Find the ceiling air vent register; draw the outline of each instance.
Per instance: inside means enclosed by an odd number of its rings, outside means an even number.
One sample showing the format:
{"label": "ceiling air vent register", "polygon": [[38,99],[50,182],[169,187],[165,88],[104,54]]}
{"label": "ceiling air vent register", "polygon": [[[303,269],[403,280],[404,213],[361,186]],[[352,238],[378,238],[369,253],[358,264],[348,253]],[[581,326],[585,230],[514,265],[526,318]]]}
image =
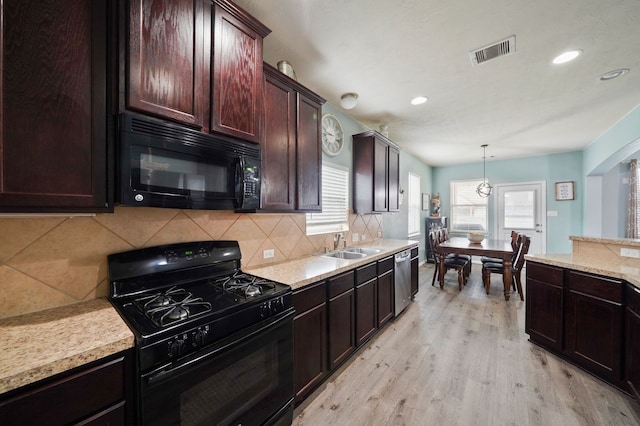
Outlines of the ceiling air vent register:
{"label": "ceiling air vent register", "polygon": [[515,35],[492,44],[469,52],[469,55],[473,66],[475,66],[496,58],[514,53],[516,50],[515,39]]}

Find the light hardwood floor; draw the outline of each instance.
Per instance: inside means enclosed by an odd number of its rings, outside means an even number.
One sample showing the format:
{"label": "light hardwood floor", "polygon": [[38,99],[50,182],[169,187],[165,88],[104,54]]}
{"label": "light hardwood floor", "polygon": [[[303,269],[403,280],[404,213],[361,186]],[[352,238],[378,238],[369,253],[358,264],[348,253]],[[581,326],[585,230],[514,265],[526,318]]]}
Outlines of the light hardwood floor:
{"label": "light hardwood floor", "polygon": [[293,425],[640,425],[640,405],[630,397],[529,342],[524,330],[525,305],[514,292],[509,302],[504,301],[500,275],[493,275],[491,294],[487,296],[482,288],[480,266],[474,264],[471,279],[459,293],[455,272],[447,273],[444,289],[430,286],[434,265],[420,266],[420,290],[413,303],[397,318],[354,355],[352,359],[295,410]]}

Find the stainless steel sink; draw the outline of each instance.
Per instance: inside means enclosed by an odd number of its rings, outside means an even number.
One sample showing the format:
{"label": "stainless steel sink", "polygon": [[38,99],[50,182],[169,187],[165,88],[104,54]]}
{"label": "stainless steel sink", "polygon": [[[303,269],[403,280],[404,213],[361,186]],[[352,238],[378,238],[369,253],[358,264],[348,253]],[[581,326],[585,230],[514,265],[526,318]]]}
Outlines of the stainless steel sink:
{"label": "stainless steel sink", "polygon": [[366,257],[369,254],[349,251],[347,250],[339,250],[331,252],[330,252],[323,255],[323,256],[344,259],[358,259]]}
{"label": "stainless steel sink", "polygon": [[362,253],[368,255],[377,254],[379,253],[383,250],[381,249],[366,247],[350,247],[343,250],[355,253]]}

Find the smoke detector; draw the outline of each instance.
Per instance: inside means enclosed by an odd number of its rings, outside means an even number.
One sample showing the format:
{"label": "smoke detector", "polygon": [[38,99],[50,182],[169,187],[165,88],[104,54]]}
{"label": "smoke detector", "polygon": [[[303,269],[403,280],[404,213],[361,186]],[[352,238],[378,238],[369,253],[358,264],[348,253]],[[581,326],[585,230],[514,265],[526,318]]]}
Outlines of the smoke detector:
{"label": "smoke detector", "polygon": [[514,53],[516,50],[515,39],[515,35],[492,44],[469,52],[469,55],[473,66],[483,63],[496,58]]}

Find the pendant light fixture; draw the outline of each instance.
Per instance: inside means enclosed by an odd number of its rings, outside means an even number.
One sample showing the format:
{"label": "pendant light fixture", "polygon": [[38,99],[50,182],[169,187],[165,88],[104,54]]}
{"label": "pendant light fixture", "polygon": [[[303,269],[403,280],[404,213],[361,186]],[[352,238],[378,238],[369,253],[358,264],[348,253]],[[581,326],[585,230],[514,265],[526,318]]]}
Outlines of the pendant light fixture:
{"label": "pendant light fixture", "polygon": [[486,150],[487,144],[480,145],[483,149],[483,182],[479,184],[476,190],[477,194],[482,198],[486,198],[490,196],[493,188],[489,183],[486,177]]}

